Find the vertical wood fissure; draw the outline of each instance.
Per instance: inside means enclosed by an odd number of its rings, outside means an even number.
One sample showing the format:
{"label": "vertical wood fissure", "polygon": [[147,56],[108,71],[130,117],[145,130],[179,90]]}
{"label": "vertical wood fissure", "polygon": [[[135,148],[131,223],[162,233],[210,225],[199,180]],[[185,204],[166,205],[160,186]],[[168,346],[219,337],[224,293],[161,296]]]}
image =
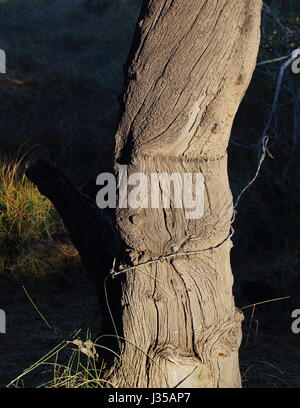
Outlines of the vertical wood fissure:
{"label": "vertical wood fissure", "polygon": [[[116,209],[117,231],[128,249],[128,255],[133,266],[168,254],[180,247],[180,252],[195,251],[216,246],[229,234],[233,208],[227,173],[227,146],[234,117],[252,76],[259,44],[261,0],[246,1],[242,0],[185,0],[151,0],[144,2],[143,18],[138,24],[139,38],[130,64],[124,96],[123,113],[116,136],[115,167],[118,175],[118,162],[128,163],[128,174],[143,173],[148,177],[153,173],[202,173],[205,179],[204,192],[204,216],[198,219],[186,219],[185,208],[179,209],[171,201],[171,208],[149,209]],[[233,279],[230,264],[231,241],[207,252],[160,261],[140,267],[125,274],[122,294],[127,304],[123,314],[124,336],[137,347],[125,343],[122,352],[126,361],[134,362],[136,375],[130,386],[137,387],[171,386],[190,387],[241,387],[238,359],[238,349],[240,344],[242,315],[235,307],[232,291]],[[129,386],[122,383],[121,375],[116,374],[113,379],[118,385]],[[134,223],[130,221],[134,217],[139,221]]]}

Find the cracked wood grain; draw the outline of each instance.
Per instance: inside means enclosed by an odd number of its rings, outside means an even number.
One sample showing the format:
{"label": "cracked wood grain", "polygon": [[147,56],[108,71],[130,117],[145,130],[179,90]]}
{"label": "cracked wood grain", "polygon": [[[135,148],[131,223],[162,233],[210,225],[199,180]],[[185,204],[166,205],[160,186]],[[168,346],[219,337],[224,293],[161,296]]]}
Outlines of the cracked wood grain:
{"label": "cracked wood grain", "polygon": [[[251,79],[256,62],[260,35],[261,0],[246,1],[242,0],[149,0],[144,2],[128,64],[120,124],[116,136],[115,160],[117,173],[119,163],[128,164],[129,174],[141,172],[149,176],[153,173],[202,173],[205,177],[204,215],[199,219],[186,219],[184,209],[177,209],[173,202],[170,209],[117,209],[116,214],[118,233],[127,247],[132,266],[172,253],[180,248],[180,252],[194,251],[215,247],[228,236],[233,208],[227,173],[227,147],[234,117]],[[236,309],[232,293],[233,281],[229,256],[231,243],[228,239],[223,245],[204,253],[168,259],[145,265],[122,276],[123,331],[125,339],[122,350],[122,362],[117,365],[111,379],[120,386],[141,387],[241,387],[238,357],[238,351],[241,339],[241,327],[242,314]]]}

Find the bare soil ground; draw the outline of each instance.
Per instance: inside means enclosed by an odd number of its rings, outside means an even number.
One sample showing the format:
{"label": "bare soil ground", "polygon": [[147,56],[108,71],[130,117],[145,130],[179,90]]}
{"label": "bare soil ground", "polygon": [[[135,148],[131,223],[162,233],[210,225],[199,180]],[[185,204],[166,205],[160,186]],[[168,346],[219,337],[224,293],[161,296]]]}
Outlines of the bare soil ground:
{"label": "bare soil ground", "polygon": [[[65,270],[58,276],[53,276],[34,282],[18,282],[0,276],[0,305],[7,315],[7,333],[0,335],[0,387],[4,387],[63,340],[68,339],[71,334],[77,330],[82,329],[82,333],[89,329],[95,338],[100,325],[100,318],[94,292],[84,270],[80,268],[73,270]],[[300,387],[300,350],[299,346],[300,336],[292,333],[291,328],[291,311],[297,308],[295,300],[290,299],[257,306],[253,312],[253,308],[245,309],[244,336],[240,354],[241,360],[241,367],[244,387]],[[51,367],[40,367],[24,377],[24,382],[19,386],[32,387],[40,385],[51,378]],[[56,330],[49,328],[33,307],[22,286],[24,285],[28,293],[45,318]]]}
{"label": "bare soil ground", "polygon": [[[64,271],[61,276],[57,276],[37,282],[31,283],[18,282],[7,279],[0,275],[0,300],[1,308],[6,311],[7,325],[7,333],[0,335],[0,387],[4,387],[11,381],[61,342],[69,338],[71,334],[82,328],[83,335],[89,328],[96,337],[99,320],[99,315],[97,309],[97,302],[92,288],[83,270],[74,270]],[[23,387],[34,387],[43,383],[51,378],[51,373],[47,372],[46,367],[41,367],[24,378]],[[55,328],[50,329],[33,307],[22,286],[24,285],[28,293],[50,325]]]}

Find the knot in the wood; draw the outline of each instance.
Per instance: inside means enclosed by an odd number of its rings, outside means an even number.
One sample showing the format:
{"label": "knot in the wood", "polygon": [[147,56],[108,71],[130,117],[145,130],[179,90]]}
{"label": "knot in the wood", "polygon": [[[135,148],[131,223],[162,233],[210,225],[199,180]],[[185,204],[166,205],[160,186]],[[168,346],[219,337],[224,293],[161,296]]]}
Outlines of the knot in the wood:
{"label": "knot in the wood", "polygon": [[136,214],[129,216],[129,219],[131,223],[131,224],[139,226],[143,225],[143,220],[141,216],[137,214]]}
{"label": "knot in the wood", "polygon": [[177,253],[180,248],[180,245],[178,244],[174,244],[171,248],[172,251],[176,253],[176,251]]}
{"label": "knot in the wood", "polygon": [[232,353],[237,351],[240,346],[242,338],[241,323],[243,319],[243,313],[237,309],[233,317],[215,327],[211,327],[203,332],[199,332],[196,336],[198,345],[197,347],[198,355],[200,355],[204,362],[209,362],[214,357],[228,357]]}
{"label": "knot in the wood", "polygon": [[217,134],[221,132],[221,125],[219,123],[215,123],[212,129],[212,133],[215,134]]}

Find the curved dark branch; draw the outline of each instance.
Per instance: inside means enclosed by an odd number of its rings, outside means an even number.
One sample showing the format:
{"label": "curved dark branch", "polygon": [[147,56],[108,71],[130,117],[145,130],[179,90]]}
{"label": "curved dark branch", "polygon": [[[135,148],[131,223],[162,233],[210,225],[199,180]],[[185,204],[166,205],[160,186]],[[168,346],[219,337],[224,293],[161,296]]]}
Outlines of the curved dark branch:
{"label": "curved dark branch", "polygon": [[[105,279],[112,267],[114,258],[117,258],[120,249],[120,245],[114,229],[114,221],[105,212],[105,210],[100,210],[93,201],[86,195],[77,190],[63,172],[48,161],[40,160],[26,170],[26,175],[37,187],[39,191],[51,201],[59,213],[74,245],[80,254],[83,263],[96,289],[100,304],[104,313],[103,319],[107,324],[110,320],[105,298],[105,290],[104,292]],[[116,284],[110,285],[110,290],[117,291]]]}

